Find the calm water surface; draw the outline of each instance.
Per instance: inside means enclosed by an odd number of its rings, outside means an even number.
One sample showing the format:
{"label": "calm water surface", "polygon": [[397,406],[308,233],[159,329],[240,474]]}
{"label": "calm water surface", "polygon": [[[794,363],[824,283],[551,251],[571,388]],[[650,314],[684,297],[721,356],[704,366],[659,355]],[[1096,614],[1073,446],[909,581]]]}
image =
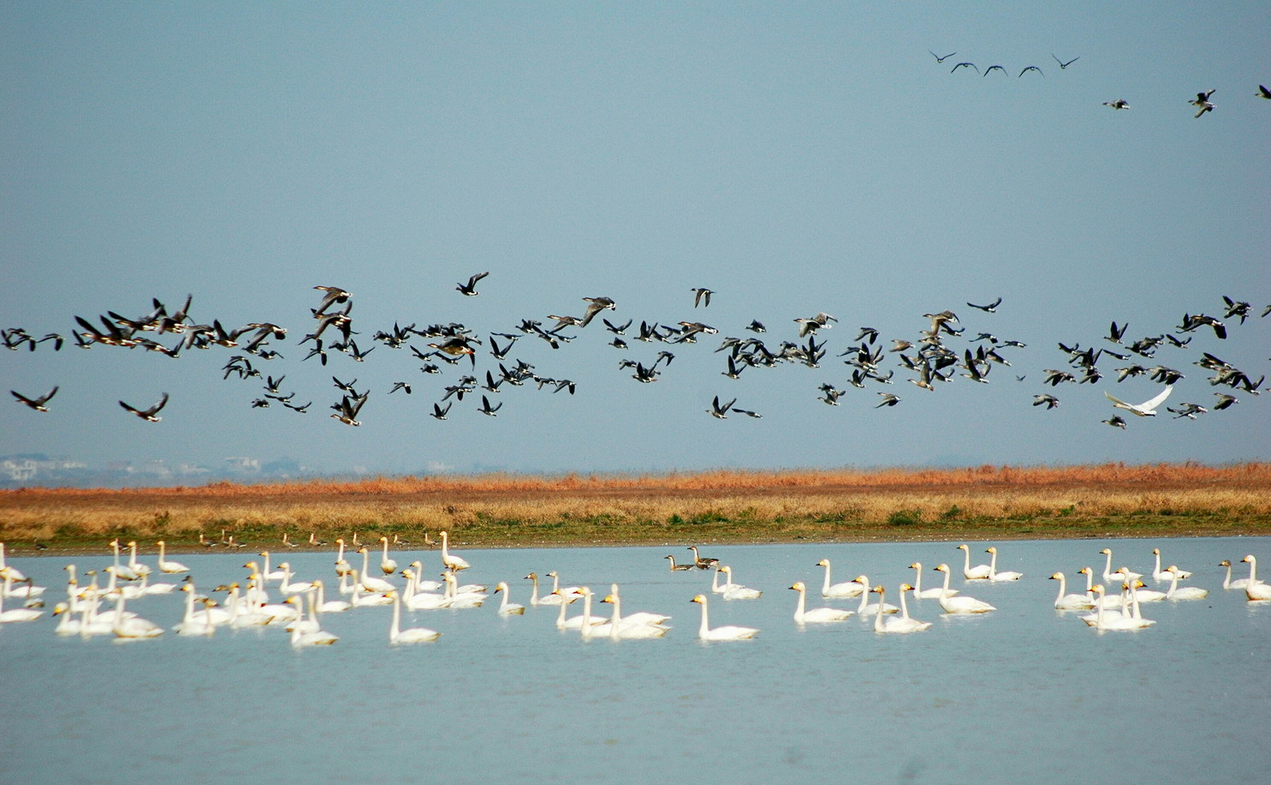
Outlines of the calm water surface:
{"label": "calm water surface", "polygon": [[[1271,720],[1271,604],[1249,604],[1241,592],[1223,592],[1218,561],[1254,554],[1271,570],[1271,538],[999,542],[999,568],[1025,572],[1019,584],[953,583],[1000,610],[978,617],[946,617],[934,600],[911,602],[912,615],[935,623],[928,632],[907,636],[877,636],[866,621],[798,627],[792,622],[796,579],[809,583],[809,607],[821,606],[819,558],[832,559],[836,583],[863,573],[890,590],[913,577],[910,562],[924,563],[923,587],[935,586],[933,565],[947,561],[960,576],[961,556],[954,543],[714,546],[702,550],[733,566],[737,582],[765,590],[760,600],[726,602],[712,596],[711,625],[740,624],[763,629],[755,641],[703,644],[696,639],[700,611],[689,599],[709,588],[710,572],[669,573],[663,555],[690,556],[682,547],[461,551],[474,566],[462,575],[466,582],[510,582],[514,601],[528,604],[527,572],[558,570],[567,584],[589,585],[602,597],[611,582],[621,583],[625,611],[650,610],[675,616],[666,639],[643,641],[585,640],[554,629],[555,610],[530,607],[524,617],[499,618],[493,600],[480,609],[405,613],[403,626],[427,626],[444,633],[437,643],[393,648],[386,643],[390,608],[324,615],[323,627],[341,636],[335,646],[294,652],[281,630],[220,630],[211,640],[176,636],[131,643],[56,637],[52,618],[0,627],[0,782],[530,782],[635,783],[666,779],[720,782],[987,783],[1133,781],[1169,783],[1266,783],[1271,777],[1266,730]],[[1196,576],[1187,583],[1212,590],[1207,600],[1144,605],[1155,626],[1139,632],[1097,632],[1051,606],[1058,587],[1048,575],[1089,565],[1101,574],[1105,545],[1134,570],[1150,574],[1152,546]],[[244,578],[247,554],[181,555],[202,588]],[[63,597],[65,557],[9,560],[48,589],[49,607]],[[128,608],[170,628],[184,607],[174,594],[130,602]],[[299,579],[332,578],[331,554],[288,554]],[[430,574],[441,567],[437,552],[395,553],[400,564],[419,557]],[[111,563],[105,556],[74,559],[81,572]],[[986,543],[971,543],[975,563],[987,561]],[[856,600],[827,603],[854,609]]]}

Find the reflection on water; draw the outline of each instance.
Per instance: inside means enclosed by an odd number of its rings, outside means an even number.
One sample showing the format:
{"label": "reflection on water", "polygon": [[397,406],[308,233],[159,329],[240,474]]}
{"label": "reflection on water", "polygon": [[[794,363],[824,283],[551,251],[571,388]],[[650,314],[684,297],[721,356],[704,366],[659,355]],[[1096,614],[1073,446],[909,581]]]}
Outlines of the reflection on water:
{"label": "reflection on water", "polygon": [[[1271,609],[1222,590],[1220,561],[1255,553],[1271,566],[1271,538],[1219,539],[999,542],[999,568],[1023,571],[1019,584],[952,584],[1000,609],[984,616],[949,617],[932,600],[910,601],[912,615],[935,624],[923,634],[878,636],[867,621],[797,627],[793,621],[796,579],[810,586],[809,606],[857,607],[857,600],[821,600],[819,558],[832,559],[836,583],[863,573],[888,587],[889,602],[901,581],[913,582],[912,561],[925,563],[924,588],[937,585],[931,566],[947,561],[959,576],[962,556],[952,543],[714,546],[702,552],[735,567],[737,580],[765,592],[759,600],[725,602],[712,594],[711,623],[759,627],[758,639],[725,643],[700,643],[694,594],[709,593],[710,572],[670,572],[663,557],[684,547],[461,551],[474,566],[463,575],[470,582],[509,581],[514,601],[528,604],[527,572],[557,570],[566,584],[589,585],[602,597],[611,582],[621,583],[624,613],[645,610],[671,614],[673,629],[664,639],[611,642],[557,631],[554,609],[530,607],[524,616],[498,617],[497,596],[480,609],[405,613],[403,626],[426,626],[444,633],[436,643],[394,648],[387,644],[391,608],[372,608],[323,616],[323,627],[341,636],[334,646],[296,652],[279,629],[220,630],[210,639],[175,636],[122,645],[107,639],[58,638],[52,619],[0,626],[0,674],[5,710],[0,755],[5,782],[324,782],[409,780],[461,783],[552,781],[639,782],[686,777],[715,782],[830,782],[1009,783],[1044,780],[1263,783],[1271,754],[1243,717],[1262,717],[1271,703],[1271,679],[1267,678]],[[1057,587],[1048,575],[1089,565],[1102,574],[1104,546],[1151,582],[1152,546],[1195,575],[1188,583],[1212,590],[1207,600],[1144,605],[1155,626],[1140,632],[1099,633],[1052,607]],[[182,555],[203,589],[244,577],[244,555]],[[60,601],[65,558],[10,559]],[[175,595],[140,599],[128,607],[169,628],[179,620],[183,602]],[[299,580],[331,577],[331,554],[287,554]],[[418,558],[440,570],[437,552],[396,554],[399,564]],[[107,556],[75,559],[80,571],[110,563]]]}

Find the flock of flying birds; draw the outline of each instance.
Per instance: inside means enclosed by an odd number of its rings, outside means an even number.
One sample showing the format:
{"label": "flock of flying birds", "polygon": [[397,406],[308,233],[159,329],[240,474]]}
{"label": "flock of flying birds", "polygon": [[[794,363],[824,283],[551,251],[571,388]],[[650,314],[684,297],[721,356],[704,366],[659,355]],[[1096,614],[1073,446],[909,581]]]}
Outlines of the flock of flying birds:
{"label": "flock of flying birds", "polygon": [[[1195,98],[1186,103],[1196,107],[1195,119],[1203,115],[1214,110],[1215,105],[1210,99],[1217,90],[1212,88],[1197,93]],[[963,61],[955,64],[949,73],[954,73],[962,69],[973,71],[983,78],[996,71],[1007,77],[1010,73],[1000,64],[991,65],[982,70],[973,62]],[[1111,101],[1106,101],[1102,104],[1116,110],[1130,109],[1130,103],[1126,100],[1121,98]],[[1038,65],[1028,65],[1017,74],[1016,78],[1022,78],[1025,74],[1032,73],[1045,77],[1044,71]],[[1080,55],[1065,61],[1052,53],[1051,55],[1061,71],[1066,69],[1080,59]],[[928,51],[938,64],[942,64],[959,53],[952,52],[946,55],[939,55],[932,51]],[[1271,100],[1271,90],[1260,84],[1254,97]]]}
{"label": "flock of flying birds", "polygon": [[[541,341],[558,351],[587,331],[595,335],[597,317],[610,347],[624,356],[616,365],[641,384],[653,383],[670,370],[677,353],[708,339],[716,340],[722,375],[730,380],[788,365],[819,369],[829,353],[824,336],[839,320],[826,312],[792,319],[788,340],[765,342],[768,327],[754,319],[736,334],[715,338],[721,330],[702,321],[684,319],[671,324],[610,320],[605,314],[618,309],[617,301],[606,296],[583,297],[582,316],[551,314],[544,321],[527,317],[510,331],[479,334],[464,324],[400,325],[371,333],[371,345],[360,346],[354,325],[352,293],[337,286],[319,285],[320,299],[311,310],[309,328],[296,347],[307,351],[302,360],[325,364],[339,354],[361,363],[379,348],[405,353],[425,376],[456,375],[441,385],[429,416],[446,421],[455,402],[480,397],[479,413],[495,418],[504,406],[490,400],[506,388],[527,386],[574,395],[580,385],[575,380],[544,375],[531,363],[510,357],[519,341]],[[1026,344],[977,329],[971,338],[954,310],[923,314],[925,328],[906,338],[880,339],[880,331],[865,325],[836,357],[848,372],[844,383],[820,383],[815,398],[832,407],[851,389],[878,387],[875,408],[899,406],[903,398],[893,385],[898,370],[907,382],[929,393],[961,377],[982,385],[997,379]],[[297,403],[295,391],[284,392],[285,375],[266,374],[261,368],[284,358],[275,346],[286,339],[288,328],[262,321],[227,330],[218,319],[198,324],[191,315],[192,296],[173,312],[155,298],[151,312],[133,319],[109,310],[94,322],[77,315],[70,339],[77,348],[145,349],[175,360],[188,351],[220,349],[233,352],[222,369],[224,380],[260,383],[263,388],[249,404],[253,410],[278,405],[305,415],[314,402]],[[1128,423],[1118,412],[1153,418],[1186,373],[1154,359],[1158,351],[1185,351],[1200,329],[1221,341],[1256,313],[1251,303],[1224,296],[1221,316],[1185,313],[1175,329],[1135,339],[1127,337],[1129,325],[1112,321],[1103,348],[1060,342],[1061,367],[1045,369],[1042,384],[1052,391],[1036,394],[1031,405],[1053,410],[1061,403],[1055,391],[1095,384],[1114,373],[1117,382],[1144,376],[1164,387],[1142,404],[1129,403],[1106,392],[1115,413],[1103,423],[1124,429]],[[1187,401],[1165,409],[1176,418],[1195,419],[1211,410],[1222,411],[1261,391],[1266,375],[1255,376],[1206,350],[1192,363],[1205,371],[1214,399],[1209,405]],[[332,375],[339,398],[330,404],[331,417],[345,425],[357,427],[372,390]],[[37,338],[20,327],[0,331],[6,349],[33,351],[49,341],[57,351],[68,342],[56,332]],[[719,420],[734,414],[759,419],[762,413],[738,406],[736,396],[716,395],[704,411]],[[121,408],[146,422],[158,422],[170,396],[165,392],[145,409],[121,400]],[[47,412],[59,386],[39,396],[11,390],[16,401],[37,412]],[[691,308],[702,314],[709,308],[714,290],[691,288]],[[466,297],[478,297],[477,285],[490,274],[482,271],[454,288]],[[965,304],[986,318],[997,312],[1002,300]],[[411,395],[417,383],[402,379],[385,392]],[[628,356],[638,343],[650,346],[641,359]],[[1270,304],[1261,310],[1262,319],[1271,314]],[[1108,369],[1111,358],[1122,364]]]}

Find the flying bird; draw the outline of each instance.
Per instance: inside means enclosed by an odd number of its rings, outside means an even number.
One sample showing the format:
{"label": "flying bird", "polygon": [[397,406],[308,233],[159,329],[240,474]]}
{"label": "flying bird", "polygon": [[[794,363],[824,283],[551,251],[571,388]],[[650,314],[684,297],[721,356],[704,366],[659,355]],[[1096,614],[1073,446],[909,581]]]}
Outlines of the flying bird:
{"label": "flying bird", "polygon": [[978,73],[980,73],[978,67],[974,63],[968,62],[961,62],[954,66],[950,73],[954,72],[960,68],[965,67],[970,67]]}
{"label": "flying bird", "polygon": [[987,76],[991,72],[995,70],[1001,71],[1004,75],[1008,75],[1004,67],[1000,65],[992,65],[985,70],[982,74],[982,76]]}
{"label": "flying bird", "polygon": [[727,403],[722,405],[720,403],[719,397],[715,396],[710,409],[704,410],[712,416],[719,419],[726,419],[726,414],[735,402],[735,398]]}
{"label": "flying bird", "polygon": [[1039,67],[1035,66],[1028,66],[1023,69],[1020,73],[1017,78],[1021,77],[1029,71],[1036,71],[1044,77],[1044,73]]}
{"label": "flying bird", "polygon": [[936,54],[930,50],[928,50],[931,55],[935,58],[937,63],[942,64],[946,60],[951,57],[957,54],[957,51],[944,56],[940,56]]}
{"label": "flying bird", "polygon": [[46,404],[57,392],[60,387],[56,386],[47,393],[37,398],[29,398],[15,391],[11,390],[10,391],[17,401],[26,405],[35,411],[44,412],[48,411]]}
{"label": "flying bird", "polygon": [[1100,421],[1111,426],[1126,430],[1126,421],[1119,416],[1115,415],[1109,419]]}
{"label": "flying bird", "polygon": [[466,285],[461,283],[456,286],[456,290],[467,296],[476,296],[480,293],[476,291],[475,287],[478,282],[489,275],[489,271],[476,274],[470,277]]}
{"label": "flying bird", "polygon": [[1047,394],[1040,394],[1034,396],[1033,406],[1045,405],[1048,410],[1056,407],[1059,405],[1059,401],[1055,396]]}
{"label": "flying bird", "polygon": [[1074,58],[1066,62],[1062,61],[1056,56],[1052,52],[1052,58],[1056,60],[1062,70],[1066,69],[1070,65],[1080,58],[1080,56]]}
{"label": "flying bird", "polygon": [[1265,99],[1271,100],[1271,91],[1265,86],[1259,84],[1259,92],[1254,95],[1256,96]]}
{"label": "flying bird", "polygon": [[1213,110],[1214,106],[1209,99],[1217,89],[1210,89],[1210,90],[1198,93],[1195,99],[1188,102],[1188,103],[1197,107],[1198,111],[1194,117],[1199,118],[1204,114]]}
{"label": "flying bird", "polygon": [[1129,404],[1113,396],[1105,391],[1105,396],[1111,401],[1114,408],[1124,409],[1137,416],[1144,417],[1156,416],[1156,408],[1163,403],[1172,391],[1172,386],[1166,386],[1163,391],[1153,398],[1141,404]]}
{"label": "flying bird", "polygon": [[990,313],[995,313],[997,307],[1002,303],[1002,299],[999,295],[995,301],[986,305],[978,305],[968,302],[967,303],[968,306]]}
{"label": "flying bird", "polygon": [[1109,106],[1115,110],[1128,109],[1130,108],[1129,102],[1124,99],[1119,99],[1109,102],[1103,102],[1103,106]]}
{"label": "flying bird", "polygon": [[694,304],[695,308],[701,305],[704,307],[709,307],[711,295],[715,292],[707,288],[694,288],[690,290],[695,293]]}
{"label": "flying bird", "polygon": [[118,401],[121,407],[148,422],[159,422],[162,418],[156,415],[166,404],[169,398],[168,394],[165,392],[157,403],[145,410],[139,410],[123,401]]}
{"label": "flying bird", "polygon": [[879,408],[883,406],[895,406],[902,400],[894,394],[887,392],[880,392],[876,394],[882,397],[880,401],[874,408]]}

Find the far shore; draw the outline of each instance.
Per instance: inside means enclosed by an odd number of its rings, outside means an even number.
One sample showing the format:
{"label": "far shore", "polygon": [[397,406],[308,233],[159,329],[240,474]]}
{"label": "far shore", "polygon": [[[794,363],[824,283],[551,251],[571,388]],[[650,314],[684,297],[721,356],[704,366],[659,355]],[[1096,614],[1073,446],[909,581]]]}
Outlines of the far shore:
{"label": "far shore", "polygon": [[250,550],[331,550],[337,538],[377,549],[385,536],[394,550],[426,549],[446,529],[454,546],[487,548],[789,543],[1271,535],[1271,464],[1259,463],[1214,467],[1188,463],[1129,466],[1119,464],[1067,467],[977,467],[964,469],[818,470],[760,472],[716,471],[648,476],[561,476],[385,477],[340,483],[316,481],[270,484],[217,483],[200,487],[94,490],[29,488],[0,492],[0,539],[12,556],[102,553],[112,539],[137,542],[142,552],[152,553],[161,538],[171,552],[218,552],[235,545]]}

